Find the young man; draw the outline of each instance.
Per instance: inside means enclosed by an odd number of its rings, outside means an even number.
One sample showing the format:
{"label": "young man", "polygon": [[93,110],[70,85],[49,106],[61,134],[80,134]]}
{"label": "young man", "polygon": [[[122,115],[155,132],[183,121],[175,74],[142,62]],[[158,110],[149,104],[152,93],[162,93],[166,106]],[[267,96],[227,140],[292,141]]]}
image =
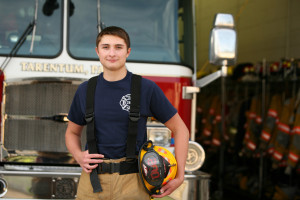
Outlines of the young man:
{"label": "young man", "polygon": [[[81,147],[81,136],[84,125],[86,125],[85,114],[87,82],[82,83],[78,88],[73,100],[68,117],[69,121],[66,133],[66,145],[69,151],[80,165],[83,169],[78,188],[77,199],[127,199],[134,200],[149,199],[149,195],[144,188],[137,172],[124,175],[117,173],[107,173],[98,175],[103,191],[98,193],[93,193],[89,174],[101,163],[117,163],[125,160],[126,154],[126,143],[128,131],[128,106],[122,106],[121,100],[130,96],[130,88],[132,73],[127,71],[125,64],[126,59],[129,55],[131,50],[129,37],[124,29],[117,27],[107,27],[98,34],[96,42],[96,52],[103,67],[103,71],[98,78],[95,94],[95,106],[94,110],[95,120],[95,127],[98,149],[98,154],[89,154],[88,150],[82,152]],[[161,195],[153,195],[153,197],[162,197],[170,194],[184,182],[184,171],[188,147],[189,134],[187,128],[175,109],[170,103],[157,85],[152,81],[142,78],[141,85],[140,118],[138,125],[137,146],[136,148],[137,154],[142,144],[147,140],[146,125],[147,118],[151,115],[163,123],[171,130],[174,135],[175,141],[175,151],[178,167],[176,178],[170,181],[161,188]]]}

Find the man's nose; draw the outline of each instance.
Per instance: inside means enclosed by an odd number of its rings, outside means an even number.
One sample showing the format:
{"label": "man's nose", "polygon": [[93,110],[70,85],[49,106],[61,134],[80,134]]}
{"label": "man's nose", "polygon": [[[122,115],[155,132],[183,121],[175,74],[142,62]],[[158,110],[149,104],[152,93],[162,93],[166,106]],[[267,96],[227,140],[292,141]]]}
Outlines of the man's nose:
{"label": "man's nose", "polygon": [[114,56],[115,54],[115,49],[114,48],[110,48],[109,50],[109,54],[110,56]]}

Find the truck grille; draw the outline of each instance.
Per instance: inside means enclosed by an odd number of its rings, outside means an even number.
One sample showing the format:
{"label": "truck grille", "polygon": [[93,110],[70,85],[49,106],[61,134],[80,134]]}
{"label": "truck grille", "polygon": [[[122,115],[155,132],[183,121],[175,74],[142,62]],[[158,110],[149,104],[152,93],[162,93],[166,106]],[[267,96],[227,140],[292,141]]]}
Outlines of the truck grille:
{"label": "truck grille", "polygon": [[25,84],[18,85],[14,84],[5,86],[5,95],[6,97],[4,107],[4,113],[6,117],[4,124],[4,147],[9,150],[31,150],[49,152],[67,152],[65,144],[65,131],[67,127],[67,123],[58,122],[58,121],[51,120],[51,116],[59,115],[68,113],[70,106],[78,85],[67,83],[58,83],[49,82],[45,83]]}

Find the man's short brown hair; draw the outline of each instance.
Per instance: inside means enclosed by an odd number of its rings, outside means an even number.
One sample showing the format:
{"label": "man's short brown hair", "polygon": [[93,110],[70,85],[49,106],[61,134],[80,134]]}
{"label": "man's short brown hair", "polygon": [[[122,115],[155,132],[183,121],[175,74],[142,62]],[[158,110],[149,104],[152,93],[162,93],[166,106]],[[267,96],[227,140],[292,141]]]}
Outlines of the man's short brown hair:
{"label": "man's short brown hair", "polygon": [[115,26],[111,26],[104,28],[98,35],[96,41],[96,47],[98,47],[98,45],[101,40],[102,36],[107,35],[112,35],[117,36],[123,39],[124,39],[125,42],[127,46],[127,49],[130,48],[130,39],[128,33],[123,29],[119,27]]}

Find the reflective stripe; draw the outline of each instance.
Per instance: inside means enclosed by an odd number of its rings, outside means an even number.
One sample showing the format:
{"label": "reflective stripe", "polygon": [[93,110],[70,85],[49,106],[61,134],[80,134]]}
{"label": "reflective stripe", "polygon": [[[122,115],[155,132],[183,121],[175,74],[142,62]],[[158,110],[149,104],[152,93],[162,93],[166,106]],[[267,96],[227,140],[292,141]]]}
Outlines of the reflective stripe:
{"label": "reflective stripe", "polygon": [[246,141],[247,140],[251,137],[250,136],[249,132],[246,132],[245,137]]}
{"label": "reflective stripe", "polygon": [[212,141],[214,145],[215,144],[216,146],[220,146],[221,143],[219,142],[221,141],[215,138],[214,137]]}
{"label": "reflective stripe", "polygon": [[270,116],[274,118],[277,118],[278,114],[277,111],[273,110],[274,109],[269,109],[268,114]]}
{"label": "reflective stripe", "polygon": [[287,125],[283,123],[279,122],[278,127],[279,130],[285,133],[289,134],[290,132],[290,127]]}
{"label": "reflective stripe", "polygon": [[272,147],[268,149],[268,153],[271,154],[275,153],[274,152],[274,147]]}
{"label": "reflective stripe", "polygon": [[250,114],[249,112],[249,117],[250,119],[254,119],[256,116],[256,114],[251,112]]}
{"label": "reflective stripe", "polygon": [[294,135],[295,134],[300,134],[300,126],[297,126],[293,128]]}
{"label": "reflective stripe", "polygon": [[205,129],[204,128],[203,132],[206,136],[210,136],[211,134],[211,132],[209,130]]}
{"label": "reflective stripe", "polygon": [[258,124],[262,123],[262,118],[259,116],[257,116],[255,120],[257,124],[258,122]]}
{"label": "reflective stripe", "polygon": [[262,139],[266,140],[264,141],[269,141],[271,137],[271,134],[270,134],[264,130],[262,132],[261,138],[262,136]]}
{"label": "reflective stripe", "polygon": [[203,111],[204,110],[200,107],[198,107],[197,110],[198,113],[202,113]]}
{"label": "reflective stripe", "polygon": [[217,121],[220,121],[221,119],[221,115],[217,115],[216,118]]}
{"label": "reflective stripe", "polygon": [[248,141],[247,146],[251,151],[252,149],[252,151],[256,149],[256,146],[252,141]]}
{"label": "reflective stripe", "polygon": [[167,153],[164,149],[160,148],[158,148],[158,151],[162,153],[167,154]]}
{"label": "reflective stripe", "polygon": [[225,133],[224,138],[225,140],[229,140],[229,136],[226,134]]}
{"label": "reflective stripe", "polygon": [[276,160],[280,161],[282,159],[283,155],[277,151],[274,151],[273,156]]}
{"label": "reflective stripe", "polygon": [[299,156],[293,153],[294,152],[289,152],[289,156],[288,156],[291,161],[296,162],[299,160]]}
{"label": "reflective stripe", "polygon": [[207,145],[210,145],[211,143],[212,142],[208,140],[204,140],[203,143]]}

